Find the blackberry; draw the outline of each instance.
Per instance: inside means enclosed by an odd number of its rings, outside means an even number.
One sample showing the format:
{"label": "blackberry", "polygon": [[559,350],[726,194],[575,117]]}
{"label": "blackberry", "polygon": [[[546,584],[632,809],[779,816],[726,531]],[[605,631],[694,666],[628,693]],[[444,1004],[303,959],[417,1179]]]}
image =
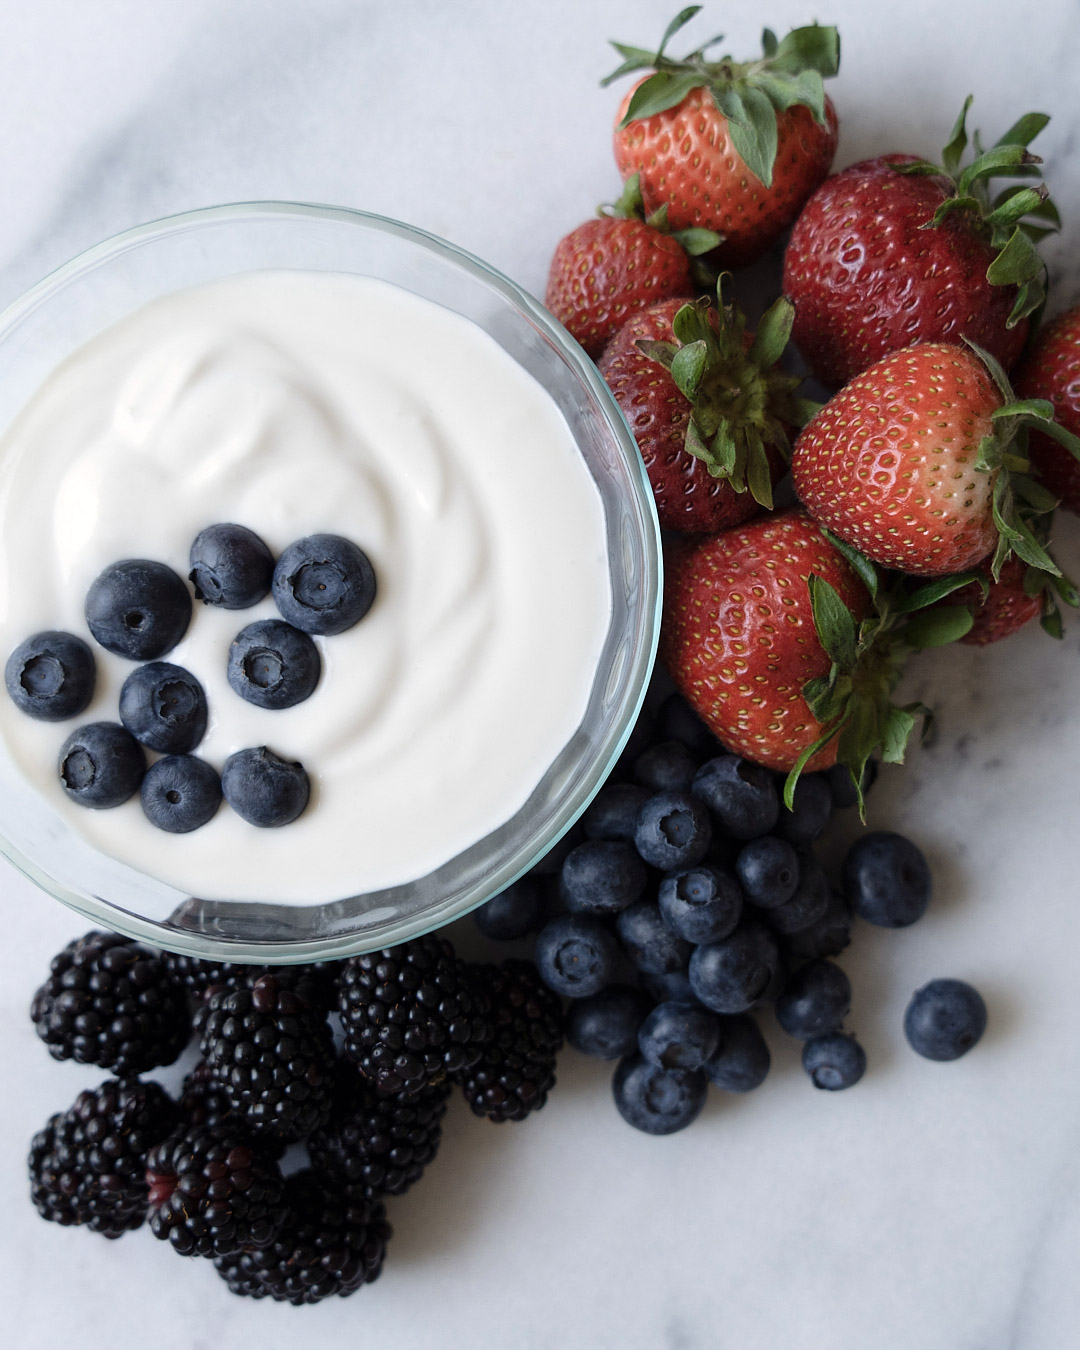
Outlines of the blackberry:
{"label": "blackberry", "polygon": [[209,961],[191,956],[164,951],[161,958],[172,980],[186,991],[196,1004],[201,1003],[207,991],[214,986],[231,984],[251,968],[238,963]]}
{"label": "blackberry", "polygon": [[215,1259],[215,1267],[233,1293],[254,1298],[268,1297],[298,1306],[317,1302],[330,1296],[348,1296],[380,1275],[391,1232],[382,1203],[351,1193],[332,1192],[314,1171],[302,1171],[289,1177],[285,1185],[290,1218],[276,1241],[265,1249],[237,1253]]}
{"label": "blackberry", "polygon": [[257,1143],[242,1123],[226,1120],[214,1125],[181,1127],[150,1152],[146,1165],[146,1183],[149,1188],[149,1223],[156,1238],[169,1241],[180,1255],[226,1256],[243,1248],[266,1248],[278,1237],[287,1215],[284,1182],[276,1161]]}
{"label": "blackberry", "polygon": [[51,975],[34,996],[30,1012],[38,1033],[56,1060],[73,1059],[80,1063],[95,1064],[124,1076],[137,1074],[152,1067],[172,1064],[187,1044],[191,1032],[186,1002],[159,958],[146,949],[116,934],[93,931],[67,945],[51,962]]}
{"label": "blackberry", "polygon": [[54,1115],[32,1141],[29,1159],[32,1201],[43,1218],[64,1225],[84,1225],[112,1240],[141,1226],[147,1214],[146,1153],[176,1126],[177,1106],[158,1084],[134,1079],[108,1079],[95,1089],[81,1092],[70,1109]]}
{"label": "blackberry", "polygon": [[335,1061],[332,1033],[319,1004],[308,1003],[306,981],[267,972],[250,984],[212,991],[198,1017],[202,1052],[214,1078],[255,1135],[268,1134],[280,1140],[297,1141],[330,1119]]}
{"label": "blackberry", "polygon": [[479,967],[476,973],[490,992],[492,1036],[475,1065],[457,1076],[472,1111],[497,1123],[520,1120],[543,1106],[554,1083],[556,1058],[563,1041],[562,1008],[558,997],[543,986],[535,966],[529,961],[508,960],[497,966]]}
{"label": "blackberry", "polygon": [[219,987],[229,988],[250,987],[263,975],[273,973],[281,986],[302,991],[305,1002],[328,1013],[335,1000],[334,976],[339,963],[323,963],[268,967],[243,963],[206,961],[193,957],[164,952],[162,958],[174,981],[181,985],[198,1005],[204,1003],[208,993]]}
{"label": "blackberry", "polygon": [[[226,1121],[243,1125],[243,1118],[236,1113],[227,1094],[217,1081],[209,1064],[201,1059],[184,1079],[178,1104],[181,1122],[189,1128],[199,1126],[215,1126]],[[271,1157],[279,1160],[286,1150],[286,1143],[267,1134],[259,1134],[260,1149]]]}
{"label": "blackberry", "polygon": [[442,1123],[452,1087],[446,1081],[404,1096],[383,1097],[350,1065],[343,1065],[339,1075],[331,1121],[307,1139],[308,1154],[314,1166],[327,1178],[340,1185],[359,1188],[358,1193],[401,1195],[418,1180],[437,1152],[442,1136]]}
{"label": "blackberry", "polygon": [[339,979],[339,1009],[344,1029],[346,1052],[381,1094],[412,1092],[465,1071],[475,1064],[489,1033],[484,993],[446,939],[427,935],[396,947],[352,957],[345,965]]}

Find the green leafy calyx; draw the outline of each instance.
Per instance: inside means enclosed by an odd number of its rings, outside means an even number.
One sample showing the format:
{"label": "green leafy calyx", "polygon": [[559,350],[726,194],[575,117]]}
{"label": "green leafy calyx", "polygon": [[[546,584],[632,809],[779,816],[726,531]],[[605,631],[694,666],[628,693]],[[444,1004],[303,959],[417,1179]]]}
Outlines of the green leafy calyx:
{"label": "green leafy calyx", "polygon": [[767,28],[762,35],[763,56],[751,62],[736,63],[731,57],[709,58],[706,54],[724,39],[719,34],[677,61],[666,54],[668,43],[703,7],[695,4],[682,10],[668,26],[655,52],[615,42],[611,43],[623,59],[619,67],[601,82],[605,86],[629,73],[645,70],[654,71],[633,93],[621,126],[675,107],[693,90],[704,86],[727,121],[732,143],[750,171],[766,188],[771,186],[777,148],[777,115],[798,104],[807,107],[821,126],[826,122],[824,79],[836,75],[839,65],[839,37],[836,28],[815,24],[791,30],[781,41]]}
{"label": "green leafy calyx", "polygon": [[633,174],[625,181],[622,193],[615,202],[601,205],[598,209],[598,215],[616,219],[632,219],[641,221],[676,240],[690,258],[697,258],[712,251],[722,242],[723,238],[719,233],[705,228],[693,227],[678,231],[670,231],[667,219],[667,203],[663,204],[650,215],[646,215],[640,185],[640,174]]}

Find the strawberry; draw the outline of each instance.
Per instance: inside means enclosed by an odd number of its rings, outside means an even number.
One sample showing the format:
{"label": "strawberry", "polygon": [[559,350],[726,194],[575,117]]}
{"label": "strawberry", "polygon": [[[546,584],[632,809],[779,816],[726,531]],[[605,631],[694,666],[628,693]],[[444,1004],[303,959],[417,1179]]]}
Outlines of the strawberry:
{"label": "strawberry", "polygon": [[690,305],[671,300],[646,309],[629,321],[607,347],[598,366],[634,432],[652,485],[661,526],[688,532],[709,532],[741,522],[772,504],[772,484],[782,475],[788,452],[788,426],[802,424],[812,406],[794,396],[800,378],[785,374],[776,365],[785,348],[791,320],[790,307],[782,300],[764,317],[753,340],[745,331],[745,318],[719,293],[719,309],[710,308],[705,300]]}
{"label": "strawberry", "polygon": [[678,62],[665,54],[668,41],[701,9],[700,5],[684,9],[668,27],[656,53],[613,42],[624,61],[603,84],[637,70],[653,70],[624,97],[617,114],[614,141],[615,162],[623,178],[638,173],[646,210],[654,211],[665,204],[671,228],[705,227],[724,238],[714,257],[723,266],[745,265],[763,254],[797,216],[804,202],[827,174],[837,147],[836,112],[824,93],[823,78],[837,74],[840,44],[835,28],[814,25],[793,30],[780,42],[765,29],[762,58],[746,63],[704,59],[717,37]]}
{"label": "strawberry", "polygon": [[[1015,386],[1019,398],[1048,400],[1053,406],[1056,420],[1074,434],[1080,435],[1080,306],[1066,312],[1041,329],[1030,351],[1016,372]],[[1070,454],[1044,434],[1033,431],[1029,444],[1031,459],[1046,486],[1067,510],[1080,514],[1080,463]]]}
{"label": "strawberry", "polygon": [[1053,422],[1049,403],[1015,403],[1005,374],[989,354],[946,344],[924,344],[887,356],[856,377],[827,403],[799,434],[792,457],[792,475],[799,498],[821,524],[879,565],[923,577],[965,572],[993,553],[992,574],[996,577],[1010,552],[1051,575],[1061,575],[1032,528],[1033,516],[1053,510],[1055,499],[1028,475],[1024,443],[1030,425],[1042,430],[1080,456],[1080,440]]}
{"label": "strawberry", "polygon": [[[961,171],[969,97],[938,166],[909,155],[892,154],[859,163],[828,179],[811,197],[793,229],[784,260],[784,292],[796,307],[794,338],[814,374],[827,385],[839,387],[886,354],[917,343],[968,339],[991,352],[1007,370],[1024,348],[1031,313],[1043,303],[1043,267],[1033,241],[1046,232],[1039,220],[1056,227],[1058,216],[1042,184],[1029,185],[1040,161],[1025,148],[1049,118],[1029,113],[992,148]],[[990,200],[988,180],[1003,174],[1024,179]]]}
{"label": "strawberry", "polygon": [[[990,581],[985,593],[977,582],[971,583],[955,593],[955,602],[971,604],[973,611],[973,626],[960,640],[971,645],[987,645],[1010,636],[1043,612],[1043,599],[1039,591],[1030,596],[1024,588],[1029,568],[1020,558],[1012,557],[1004,563],[998,581]],[[983,573],[988,579],[989,568]]]}
{"label": "strawberry", "polygon": [[714,248],[720,238],[712,231],[692,229],[673,235],[668,233],[663,209],[645,221],[638,181],[632,177],[618,201],[565,236],[557,245],[549,272],[545,298],[546,307],[559,319],[591,357],[597,357],[610,339],[631,314],[668,298],[691,298],[694,291],[690,258]]}

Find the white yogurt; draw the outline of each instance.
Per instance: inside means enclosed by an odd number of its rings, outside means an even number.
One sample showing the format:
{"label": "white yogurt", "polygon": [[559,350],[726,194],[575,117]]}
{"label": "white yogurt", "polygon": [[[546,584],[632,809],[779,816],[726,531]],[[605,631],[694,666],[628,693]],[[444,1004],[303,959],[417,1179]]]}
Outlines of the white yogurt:
{"label": "white yogurt", "polygon": [[59,747],[78,721],[117,720],[119,688],[134,665],[95,646],[99,682],[92,706],[76,721],[50,725],[27,718],[0,694],[0,735],[29,784],[98,849],[152,876],[207,898],[326,901],[422,877],[507,820],[522,806],[583,717],[611,613],[601,498],[551,397],[477,326],[442,308],[374,279],[317,273],[254,272],[173,294],[147,305],[81,347],[48,378],[0,443],[0,642],[4,655],[34,631],[59,627],[89,639],[82,608],[88,586],[105,565],[130,556],[162,560],[186,577],[190,542],[211,522],[238,522],[256,531],[274,552],[315,531],[342,534],[365,549],[377,570],[378,596],[369,616],[342,635],[315,639],[324,665],[318,688],[308,700],[286,711],[263,711],[241,700],[225,680],[229,641],[248,622],[277,613],[270,599],[242,612],[196,604],[188,635],[164,658],[194,672],[206,689],[211,716],[197,752],[219,768],[234,750],[260,744],[305,765],[313,790],[307,811],[287,828],[257,830],[224,805],[208,825],[182,836],[153,828],[135,798],[115,810],[90,811],[67,801],[55,770]]}

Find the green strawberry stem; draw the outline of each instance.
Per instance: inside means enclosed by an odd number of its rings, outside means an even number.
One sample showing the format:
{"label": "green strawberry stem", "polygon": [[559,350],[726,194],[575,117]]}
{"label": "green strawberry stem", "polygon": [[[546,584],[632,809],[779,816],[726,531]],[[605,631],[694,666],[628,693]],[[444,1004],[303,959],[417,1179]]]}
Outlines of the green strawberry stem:
{"label": "green strawberry stem", "polygon": [[736,305],[725,303],[722,276],[717,283],[718,306],[714,309],[706,298],[683,306],[672,320],[676,343],[640,340],[636,344],[645,356],[666,368],[692,408],[684,443],[686,451],[704,463],[711,477],[726,480],[739,495],[748,490],[765,509],[772,509],[772,482],[767,447],[772,447],[786,459],[790,457],[788,426],[802,427],[820,405],[795,396],[802,379],[783,371],[778,364],[786,349],[795,312],[791,303],[782,297],[763,315],[751,344],[746,338],[746,317]]}
{"label": "green strawberry stem", "polygon": [[762,37],[763,57],[740,64],[728,56],[706,60],[706,53],[724,38],[719,34],[677,61],[665,55],[668,43],[703,7],[695,4],[680,11],[665,30],[659,48],[654,51],[611,42],[623,60],[619,67],[600,83],[605,86],[627,74],[648,68],[656,72],[634,91],[621,126],[677,106],[694,88],[705,87],[728,122],[732,143],[752,174],[766,187],[771,187],[778,142],[777,115],[796,105],[806,106],[820,125],[826,124],[824,79],[835,76],[839,67],[839,38],[836,28],[815,24],[794,29],[780,41],[766,28]]}
{"label": "green strawberry stem", "polygon": [[597,215],[618,219],[634,219],[643,221],[651,227],[676,240],[690,258],[697,258],[713,250],[723,242],[723,237],[717,232],[703,228],[693,227],[674,232],[669,229],[667,219],[667,203],[663,204],[649,216],[645,215],[643,200],[640,188],[640,174],[633,174],[625,182],[621,195],[615,202],[601,205],[598,209]]}

